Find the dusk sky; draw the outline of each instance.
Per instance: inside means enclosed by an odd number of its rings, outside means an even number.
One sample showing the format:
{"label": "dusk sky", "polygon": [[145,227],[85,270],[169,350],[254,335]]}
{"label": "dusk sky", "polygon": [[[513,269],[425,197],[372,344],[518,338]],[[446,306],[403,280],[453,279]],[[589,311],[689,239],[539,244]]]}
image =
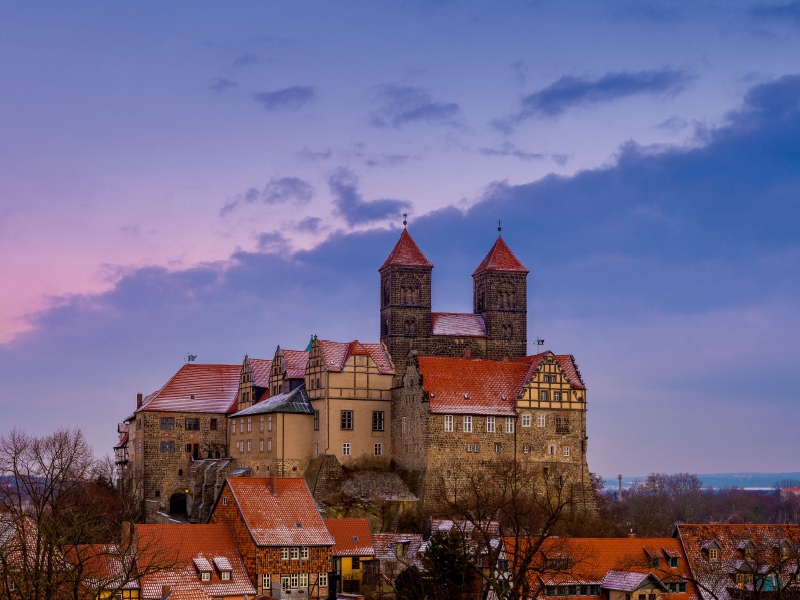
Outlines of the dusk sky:
{"label": "dusk sky", "polygon": [[312,333],[324,339],[378,341],[378,268],[398,238],[406,211],[411,235],[433,264],[433,311],[471,311],[471,274],[496,239],[499,218],[504,238],[529,271],[529,353],[538,336],[552,352],[574,354],[588,388],[588,466],[605,477],[663,472],[800,471],[800,35],[800,2],[401,1],[395,2],[72,2],[0,3],[0,434],[15,426],[39,435],[61,426],[81,426],[98,454],[111,453],[118,423],[134,410],[136,392],[150,393],[164,384],[191,351],[203,363],[240,363],[245,355],[271,359],[276,347],[304,349]]}

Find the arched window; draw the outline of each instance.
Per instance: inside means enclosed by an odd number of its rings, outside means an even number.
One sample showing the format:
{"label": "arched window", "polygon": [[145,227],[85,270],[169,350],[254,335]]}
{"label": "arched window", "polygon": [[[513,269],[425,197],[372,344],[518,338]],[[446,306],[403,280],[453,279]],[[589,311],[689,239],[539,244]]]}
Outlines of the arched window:
{"label": "arched window", "polygon": [[387,307],[390,303],[390,282],[388,278],[384,281],[383,288],[383,305]]}
{"label": "arched window", "polygon": [[382,336],[388,336],[389,332],[389,322],[388,318],[383,320],[381,330],[382,328]]}
{"label": "arched window", "polygon": [[401,291],[402,295],[403,304],[410,305],[419,305],[419,289],[414,286],[404,286]]}
{"label": "arched window", "polygon": [[407,319],[405,322],[405,335],[410,336],[416,336],[416,321],[413,319]]}
{"label": "arched window", "polygon": [[501,329],[502,337],[505,339],[511,339],[513,336],[513,326],[510,324],[504,324]]}

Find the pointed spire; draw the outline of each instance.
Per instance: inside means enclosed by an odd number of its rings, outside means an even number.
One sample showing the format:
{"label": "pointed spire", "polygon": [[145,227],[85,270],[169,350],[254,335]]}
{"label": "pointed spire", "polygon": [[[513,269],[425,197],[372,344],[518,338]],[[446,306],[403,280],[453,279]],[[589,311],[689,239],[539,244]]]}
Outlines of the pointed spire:
{"label": "pointed spire", "polygon": [[529,272],[516,257],[501,237],[498,238],[494,245],[478,267],[472,274],[475,275],[484,271],[509,271],[529,273]]}
{"label": "pointed spire", "polygon": [[404,229],[401,234],[399,239],[395,246],[379,270],[389,266],[406,266],[433,267],[414,241],[406,229]]}

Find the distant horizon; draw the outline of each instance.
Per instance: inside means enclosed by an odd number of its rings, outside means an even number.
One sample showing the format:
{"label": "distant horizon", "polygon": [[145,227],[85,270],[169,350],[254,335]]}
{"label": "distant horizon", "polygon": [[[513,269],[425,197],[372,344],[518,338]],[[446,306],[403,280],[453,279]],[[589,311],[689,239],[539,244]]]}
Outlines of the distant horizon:
{"label": "distant horizon", "polygon": [[[729,487],[738,487],[753,490],[764,490],[773,489],[775,484],[782,480],[796,480],[800,483],[800,472],[780,472],[776,473],[766,472],[749,472],[710,473],[706,474],[690,473],[697,476],[702,482],[704,487],[711,487],[717,489]],[[630,487],[634,482],[646,480],[648,476],[622,476],[623,489]],[[605,490],[618,488],[618,478],[603,478]],[[670,475],[689,471],[677,471],[673,473],[666,473]],[[764,482],[772,480],[769,484],[764,485]],[[737,483],[746,484],[752,485],[737,485]],[[753,485],[756,481],[760,485]]]}

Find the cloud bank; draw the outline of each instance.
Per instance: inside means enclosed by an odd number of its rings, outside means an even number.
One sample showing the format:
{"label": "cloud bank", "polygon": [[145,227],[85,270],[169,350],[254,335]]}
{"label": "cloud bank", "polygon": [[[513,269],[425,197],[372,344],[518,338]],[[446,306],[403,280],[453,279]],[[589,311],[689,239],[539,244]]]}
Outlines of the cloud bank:
{"label": "cloud bank", "polygon": [[418,123],[437,124],[458,127],[463,126],[460,120],[461,108],[456,102],[450,102],[434,101],[430,93],[423,88],[407,86],[385,85],[379,88],[376,98],[381,107],[372,113],[370,124],[376,127],[382,128],[391,127],[400,129],[407,125]]}
{"label": "cloud bank", "polygon": [[251,188],[242,194],[238,194],[233,198],[229,199],[220,211],[220,216],[225,216],[237,208],[242,202],[251,204],[256,202],[260,202],[266,205],[271,205],[287,203],[291,203],[297,206],[307,205],[314,196],[314,189],[312,185],[297,177],[272,178],[263,189]]}
{"label": "cloud bank", "polygon": [[334,199],[335,211],[338,215],[342,216],[350,226],[372,222],[399,215],[403,209],[408,209],[412,205],[406,201],[390,199],[380,199],[367,202],[363,200],[362,196],[358,191],[358,179],[350,169],[340,168],[328,180],[329,188]]}

